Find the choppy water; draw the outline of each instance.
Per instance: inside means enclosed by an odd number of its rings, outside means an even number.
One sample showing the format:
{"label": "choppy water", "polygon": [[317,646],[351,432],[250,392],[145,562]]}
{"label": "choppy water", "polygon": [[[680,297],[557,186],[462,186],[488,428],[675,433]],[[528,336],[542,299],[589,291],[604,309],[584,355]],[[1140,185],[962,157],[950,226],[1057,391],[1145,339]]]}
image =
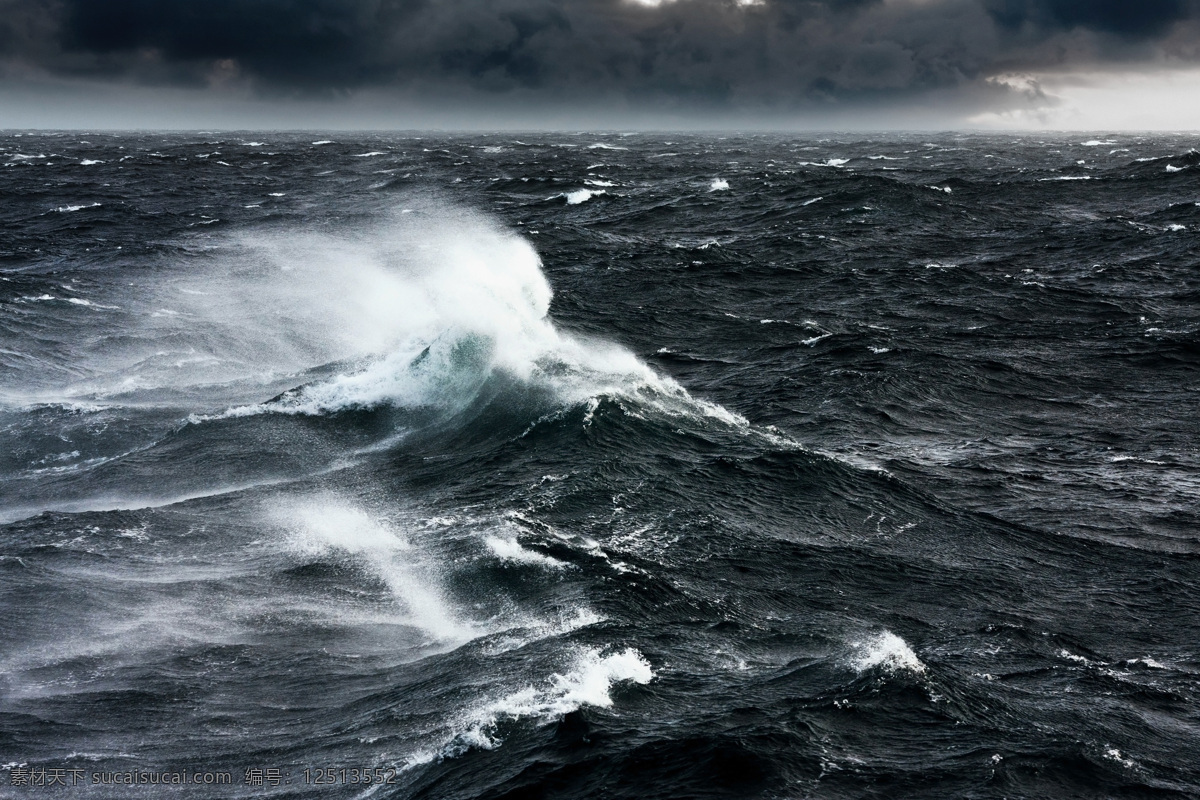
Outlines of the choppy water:
{"label": "choppy water", "polygon": [[1200,797],[1200,424],[1200,160],[1189,137],[890,136],[885,138],[562,134],[476,136],[148,135],[6,134],[0,137],[0,747],[5,796],[32,796],[12,778],[67,769],[88,797],[164,797],[163,786],[89,785],[107,773],[225,771],[231,785],[172,787],[177,797],[609,798]]}

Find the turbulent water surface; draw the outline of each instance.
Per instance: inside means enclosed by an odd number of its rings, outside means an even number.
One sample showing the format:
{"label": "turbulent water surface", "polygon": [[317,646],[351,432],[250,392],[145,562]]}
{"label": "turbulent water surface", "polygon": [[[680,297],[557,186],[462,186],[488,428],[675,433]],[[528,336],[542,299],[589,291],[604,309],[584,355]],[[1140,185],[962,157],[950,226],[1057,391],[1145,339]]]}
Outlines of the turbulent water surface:
{"label": "turbulent water surface", "polygon": [[[0,772],[6,797],[32,796],[56,773],[87,797],[603,798],[1200,797],[1200,368],[1200,158],[1187,137],[530,135],[6,134],[0,136]],[[231,776],[220,788],[193,782],[207,772]],[[164,772],[192,782],[163,790]]]}

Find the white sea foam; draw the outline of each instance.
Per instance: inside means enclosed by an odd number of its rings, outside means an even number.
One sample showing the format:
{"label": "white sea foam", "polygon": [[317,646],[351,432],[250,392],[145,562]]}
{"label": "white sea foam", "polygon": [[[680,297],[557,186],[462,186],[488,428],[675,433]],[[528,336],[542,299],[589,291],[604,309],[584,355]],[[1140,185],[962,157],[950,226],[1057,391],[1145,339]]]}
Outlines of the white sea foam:
{"label": "white sea foam", "polygon": [[613,708],[612,687],[619,683],[647,684],[655,677],[651,664],[633,647],[607,654],[591,647],[578,650],[571,668],[553,676],[543,685],[527,687],[487,702],[464,713],[456,726],[459,731],[441,753],[452,758],[471,748],[493,749],[502,743],[495,729],[498,723],[507,719],[535,718],[546,720],[556,719],[585,706]]}
{"label": "white sea foam", "polygon": [[1149,656],[1132,659],[1125,663],[1131,664],[1141,664],[1149,668],[1162,670],[1168,668],[1166,665]]}
{"label": "white sea foam", "polygon": [[725,179],[717,177],[712,180],[709,191],[715,192],[716,191],[724,191],[729,189],[729,184]]}
{"label": "white sea foam", "polygon": [[1176,167],[1168,163],[1165,168],[1165,171],[1169,173],[1175,173],[1183,171],[1187,167]]}
{"label": "white sea foam", "polygon": [[484,538],[484,543],[495,556],[503,561],[537,566],[552,569],[563,569],[569,565],[565,562],[525,548],[513,537],[503,537],[491,535]]}
{"label": "white sea foam", "polygon": [[1090,664],[1091,662],[1085,657],[1072,653],[1064,648],[1059,650],[1058,655],[1060,657],[1073,662],[1084,664]]}
{"label": "white sea foam", "polygon": [[576,205],[584,203],[594,196],[607,194],[604,190],[595,190],[584,188],[565,193],[560,196],[565,198],[568,205]]}
{"label": "white sea foam", "polygon": [[59,213],[70,213],[92,208],[101,207],[102,204],[98,202],[94,202],[90,204],[85,204],[65,206],[56,208],[55,211]]}
{"label": "white sea foam", "polygon": [[926,668],[906,642],[900,637],[888,630],[866,639],[854,642],[855,652],[850,661],[851,666],[860,674],[875,669],[881,669],[889,673],[904,671],[917,674],[925,673]]}
{"label": "white sea foam", "polygon": [[[282,403],[232,409],[231,416],[267,411],[314,414],[386,404],[449,407],[469,401],[487,376],[498,370],[549,389],[570,405],[600,394],[648,391],[660,403],[737,421],[718,407],[690,401],[679,386],[657,375],[627,351],[613,345],[562,335],[546,317],[552,292],[541,271],[539,258],[527,242],[470,213],[441,210],[438,220],[415,220],[412,225],[390,224],[353,240],[313,234],[255,241],[254,248],[265,263],[225,280],[204,280],[205,297],[186,296],[189,325],[198,317],[236,320],[243,351],[273,354],[263,360],[287,367],[341,360],[362,360],[360,367],[302,389]],[[269,317],[256,316],[251,307],[274,309]]]}
{"label": "white sea foam", "polygon": [[80,162],[81,165],[86,166],[101,164],[106,163],[101,160],[83,159]]}
{"label": "white sea foam", "polygon": [[373,157],[387,155],[386,151],[372,151],[358,154],[354,157]]}
{"label": "white sea foam", "polygon": [[385,584],[406,613],[399,621],[420,629],[440,642],[462,643],[485,632],[463,620],[443,595],[434,576],[421,566],[410,544],[392,524],[333,496],[321,496],[283,503],[270,512],[272,520],[289,532],[288,543],[294,551],[307,555],[345,555],[368,569]]}
{"label": "white sea foam", "polygon": [[332,144],[335,143],[331,140],[319,140],[311,143],[312,145],[317,146]]}
{"label": "white sea foam", "polygon": [[[158,389],[177,391],[205,385],[229,401],[190,417],[192,422],[228,417],[275,413],[318,415],[387,405],[450,414],[472,403],[493,378],[517,381],[564,408],[594,404],[597,398],[615,398],[627,413],[653,412],[750,430],[747,420],[721,406],[698,399],[618,345],[559,331],[548,316],[552,293],[537,254],[527,240],[476,213],[434,202],[407,202],[404,211],[384,216],[377,224],[339,233],[296,230],[227,235],[207,267],[178,273],[122,308],[130,317],[128,349],[94,351],[85,365],[88,378],[61,389],[57,397],[100,399],[142,392],[149,403]],[[263,400],[291,388],[275,401]]]}
{"label": "white sea foam", "polygon": [[1105,146],[1117,144],[1116,140],[1099,140],[1093,139],[1081,143],[1081,146],[1093,147],[1098,146]]}
{"label": "white sea foam", "polygon": [[76,305],[100,309],[111,310],[117,309],[120,307],[113,305],[104,305],[98,304],[88,299],[75,297],[68,297],[70,298],[65,298],[67,302]]}

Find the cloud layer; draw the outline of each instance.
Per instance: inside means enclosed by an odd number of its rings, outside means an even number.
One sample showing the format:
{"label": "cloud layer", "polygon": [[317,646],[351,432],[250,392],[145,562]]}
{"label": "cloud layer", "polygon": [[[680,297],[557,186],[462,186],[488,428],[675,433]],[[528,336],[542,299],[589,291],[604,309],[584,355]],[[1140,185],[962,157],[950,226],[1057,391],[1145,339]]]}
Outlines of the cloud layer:
{"label": "cloud layer", "polygon": [[504,97],[532,104],[785,111],[830,107],[870,107],[945,95],[981,107],[1038,102],[1036,86],[1019,89],[995,77],[1016,72],[1195,63],[1200,59],[1200,0],[789,0],[206,0],[0,0],[0,58],[8,80],[33,75],[160,87],[203,87],[261,97],[332,98],[367,90],[396,91],[427,102]]}

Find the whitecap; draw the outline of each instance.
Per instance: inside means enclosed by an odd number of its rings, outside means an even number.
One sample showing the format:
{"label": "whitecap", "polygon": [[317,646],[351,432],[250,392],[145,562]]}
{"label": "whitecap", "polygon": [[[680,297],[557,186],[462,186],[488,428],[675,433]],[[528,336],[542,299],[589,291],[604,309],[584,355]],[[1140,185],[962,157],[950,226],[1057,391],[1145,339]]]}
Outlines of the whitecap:
{"label": "whitecap", "polygon": [[559,196],[565,198],[568,205],[575,205],[582,204],[595,196],[607,194],[603,189],[597,190],[587,189],[585,188],[565,193]]}
{"label": "whitecap", "polygon": [[94,202],[90,204],[71,205],[55,208],[56,213],[70,213],[92,208],[101,207],[102,204],[98,202]]}
{"label": "whitecap", "polygon": [[851,643],[857,649],[849,664],[860,674],[878,668],[890,674],[902,671],[918,674],[926,672],[926,667],[902,638],[891,632],[886,630],[867,639]]}
{"label": "whitecap", "polygon": [[798,166],[805,166],[828,167],[839,168],[849,163],[850,159],[842,158],[831,158],[823,162],[811,162],[807,161],[799,162]]}
{"label": "whitecap", "polygon": [[709,192],[721,191],[725,191],[729,189],[729,184],[725,179],[717,177],[713,179],[710,185]]}
{"label": "whitecap", "polygon": [[494,749],[503,742],[494,730],[501,720],[530,718],[553,720],[586,706],[602,708],[613,708],[612,687],[625,682],[643,685],[650,683],[655,676],[652,667],[638,650],[630,648],[605,654],[598,648],[588,647],[578,650],[573,665],[566,672],[553,674],[543,686],[530,686],[485,703],[462,715],[457,736],[443,749],[443,755],[451,757],[459,755],[471,748]]}
{"label": "whitecap", "polygon": [[1091,663],[1088,659],[1082,656],[1072,653],[1064,648],[1059,650],[1058,655],[1060,657],[1070,661],[1087,665]]}
{"label": "whitecap", "polygon": [[558,570],[567,567],[567,563],[543,554],[523,548],[514,536],[505,538],[499,536],[489,535],[484,538],[484,542],[493,555],[503,561],[514,563],[531,565]]}
{"label": "whitecap", "polygon": [[[292,230],[227,236],[218,257],[203,271],[182,273],[163,284],[137,315],[161,340],[166,336],[205,362],[185,369],[151,351],[131,366],[109,367],[108,355],[96,355],[88,390],[96,394],[142,389],[226,385],[239,387],[224,411],[200,410],[188,420],[194,424],[266,414],[325,415],[385,406],[422,412],[414,419],[448,418],[481,399],[498,380],[519,382],[562,409],[596,409],[609,400],[629,414],[651,413],[704,426],[728,426],[752,436],[772,437],[725,407],[696,397],[619,345],[559,330],[548,314],[553,293],[530,241],[476,213],[434,204],[408,215],[399,209],[376,225],[343,233]],[[314,381],[310,369],[339,365]]]}

